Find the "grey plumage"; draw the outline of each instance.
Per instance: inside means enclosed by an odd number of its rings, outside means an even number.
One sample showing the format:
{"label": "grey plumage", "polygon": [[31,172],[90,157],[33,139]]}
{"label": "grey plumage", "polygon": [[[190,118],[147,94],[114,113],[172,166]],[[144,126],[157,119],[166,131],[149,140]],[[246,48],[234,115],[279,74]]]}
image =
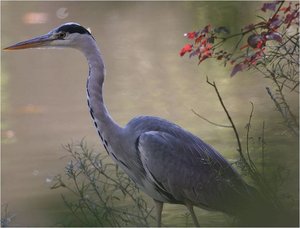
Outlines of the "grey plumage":
{"label": "grey plumage", "polygon": [[224,205],[225,201],[234,197],[238,198],[248,190],[248,186],[243,181],[235,170],[231,166],[217,151],[197,137],[178,126],[166,120],[154,117],[143,116],[133,119],[125,128],[127,131],[132,133],[135,137],[137,163],[141,163],[142,168],[146,174],[144,178],[148,178],[161,195],[157,198],[146,190],[144,191],[158,201],[183,204],[188,203],[208,209],[219,210],[229,213],[233,213],[234,208],[227,208],[231,205]]}
{"label": "grey plumage", "polygon": [[212,147],[204,142],[199,138],[180,127],[166,120],[157,117],[143,116],[137,117],[132,120],[124,127],[120,127],[111,117],[104,104],[102,93],[102,86],[104,81],[105,69],[103,60],[95,40],[87,29],[75,23],[66,23],[42,36],[10,46],[6,49],[11,50],[38,47],[70,47],[78,49],[86,56],[89,67],[89,74],[86,87],[88,104],[96,129],[107,152],[111,157],[132,179],[142,190],[155,200],[158,211],[158,225],[160,225],[161,212],[163,203],[173,203],[186,205],[192,214],[195,225],[199,225],[193,210],[193,205],[207,209],[221,211],[231,214],[236,214],[251,197],[253,189],[247,185],[227,161]]}

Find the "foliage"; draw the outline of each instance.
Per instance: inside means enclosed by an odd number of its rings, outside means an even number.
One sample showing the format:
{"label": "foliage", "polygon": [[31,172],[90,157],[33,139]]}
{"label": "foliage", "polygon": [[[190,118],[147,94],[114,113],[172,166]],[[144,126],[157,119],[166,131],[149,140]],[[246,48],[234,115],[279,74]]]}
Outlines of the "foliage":
{"label": "foliage", "polygon": [[[283,194],[283,185],[289,177],[289,171],[287,168],[280,166],[275,167],[267,162],[265,158],[266,156],[265,149],[266,145],[265,134],[265,120],[262,124],[261,134],[258,137],[256,132],[254,135],[251,131],[254,111],[254,105],[251,101],[251,110],[249,116],[248,121],[245,127],[245,135],[243,140],[234,120],[229,111],[215,82],[211,81],[207,78],[207,83],[213,87],[224,112],[226,115],[230,124],[228,125],[221,124],[211,121],[192,110],[197,116],[215,126],[226,128],[230,128],[233,130],[237,144],[237,151],[239,156],[238,160],[231,164],[240,170],[241,174],[247,181],[256,186],[257,194],[253,202],[254,203],[253,207],[247,207],[246,215],[245,213],[236,218],[235,225],[240,226],[292,226],[298,223],[298,210],[296,200],[289,194],[285,192]],[[254,137],[259,139],[259,144],[253,147],[254,143],[253,139]]]}
{"label": "foliage", "polygon": [[[286,125],[295,136],[299,135],[298,111],[293,110],[287,99],[287,95],[297,97],[299,93],[299,33],[298,29],[299,23],[299,3],[295,2],[274,1],[262,4],[261,11],[264,16],[258,16],[258,22],[252,23],[242,28],[240,32],[235,34],[230,34],[230,30],[226,27],[222,26],[213,28],[210,24],[197,31],[193,31],[185,34],[189,42],[180,51],[180,57],[189,54],[190,58],[198,57],[198,64],[201,64],[208,59],[212,59],[223,62],[224,66],[231,65],[231,76],[234,76],[243,71],[248,70],[254,70],[260,73],[266,78],[271,80],[272,84],[272,88],[266,86],[266,91],[283,119]],[[281,167],[270,167],[266,165],[265,156],[265,121],[262,125],[262,132],[260,136],[260,148],[255,148],[255,151],[251,151],[250,147],[252,135],[251,134],[251,129],[254,106],[251,101],[251,110],[246,128],[245,141],[243,142],[232,118],[226,106],[215,82],[211,82],[207,77],[207,83],[214,88],[220,103],[231,125],[224,125],[211,121],[192,110],[196,115],[215,126],[232,128],[237,142],[237,151],[239,155],[239,160],[234,163],[241,171],[244,176],[249,177],[251,181],[255,184],[269,209],[273,214],[268,215],[265,211],[262,213],[265,221],[259,221],[259,226],[265,222],[267,226],[271,224],[278,225],[297,224],[297,208],[292,206],[296,203],[289,195],[281,192],[283,183],[288,177],[288,169]],[[225,48],[228,41],[233,41],[234,46],[230,48]],[[267,12],[272,14],[268,17]],[[247,221],[246,224],[254,221]]]}
{"label": "foliage", "polygon": [[66,196],[62,195],[65,204],[77,220],[72,224],[65,225],[98,226],[148,226],[153,219],[151,213],[154,208],[148,206],[146,201],[143,198],[135,184],[130,179],[127,175],[120,171],[116,165],[108,163],[107,156],[103,156],[99,153],[95,153],[93,150],[89,149],[83,140],[78,144],[68,144],[64,147],[69,153],[72,158],[65,168],[65,178],[60,175],[56,176],[52,188],[55,189],[60,187],[65,188],[72,193],[75,199],[67,199]]}
{"label": "foliage", "polygon": [[[223,26],[214,28],[210,25],[207,25],[202,29],[184,34],[192,42],[185,45],[180,52],[180,56],[184,56],[188,52],[190,58],[195,57],[199,59],[199,64],[208,59],[213,59],[223,62],[225,67],[228,63],[232,66],[231,77],[242,71],[253,69],[258,71],[267,78],[271,80],[273,84],[273,88],[266,87],[267,92],[274,103],[276,108],[280,113],[286,124],[293,133],[298,137],[299,127],[297,116],[291,108],[286,97],[286,93],[294,93],[297,97],[299,93],[299,28],[299,2],[293,2],[275,1],[262,4],[261,10],[264,16],[258,16],[259,21],[248,25],[241,29],[241,32],[231,35],[229,29]],[[232,50],[226,50],[222,48],[226,42],[235,39],[235,45]],[[271,11],[271,16],[266,15]]]}
{"label": "foliage", "polygon": [[10,224],[15,217],[16,216],[15,214],[11,214],[8,210],[8,204],[1,204],[1,227],[6,227],[10,226]]}

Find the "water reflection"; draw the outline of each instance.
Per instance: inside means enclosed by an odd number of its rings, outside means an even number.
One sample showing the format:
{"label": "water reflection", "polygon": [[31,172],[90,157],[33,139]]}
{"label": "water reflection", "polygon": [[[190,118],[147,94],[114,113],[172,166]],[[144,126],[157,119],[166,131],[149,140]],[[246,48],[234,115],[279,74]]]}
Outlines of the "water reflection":
{"label": "water reflection", "polygon": [[[264,89],[269,82],[258,75],[251,73],[229,79],[229,70],[211,61],[199,67],[191,60],[180,58],[178,53],[185,41],[184,33],[209,23],[229,25],[232,31],[251,16],[249,8],[257,9],[258,3],[240,2],[72,2],[2,2],[2,24],[3,44],[7,45],[33,36],[42,34],[64,22],[75,21],[91,28],[94,36],[98,42],[105,59],[107,70],[104,93],[108,108],[117,122],[124,126],[133,116],[144,114],[160,116],[175,122],[199,136],[219,150],[228,159],[236,159],[236,145],[231,129],[217,128],[201,120],[191,112],[191,108],[214,121],[226,124],[227,120],[212,89],[205,82],[206,75],[217,82],[228,106],[241,132],[245,132],[244,128],[250,111],[249,101],[254,102],[256,109],[253,131],[260,132],[262,120],[266,120],[269,150],[275,150],[277,163],[284,159],[284,163],[296,170],[298,163],[297,156],[298,142],[288,136],[282,137],[284,130],[278,127],[280,120]],[[63,171],[65,160],[59,159],[66,154],[61,148],[61,144],[86,137],[89,143],[102,151],[86,106],[85,82],[87,74],[87,68],[84,57],[80,53],[73,50],[29,50],[16,53],[3,53],[3,63],[8,82],[3,90],[8,98],[4,100],[4,105],[2,121],[3,137],[18,139],[7,143],[4,139],[2,150],[2,201],[8,203],[10,210],[17,214],[12,225],[31,226],[55,225],[57,217],[61,217],[66,212],[58,191],[52,191],[47,188],[50,177]],[[164,213],[164,222],[169,225],[185,225],[185,207],[168,205]],[[221,225],[231,220],[220,214],[197,210],[202,225]],[[295,173],[288,184],[294,192],[298,177]],[[290,159],[286,160],[287,155],[280,152],[285,150]]]}

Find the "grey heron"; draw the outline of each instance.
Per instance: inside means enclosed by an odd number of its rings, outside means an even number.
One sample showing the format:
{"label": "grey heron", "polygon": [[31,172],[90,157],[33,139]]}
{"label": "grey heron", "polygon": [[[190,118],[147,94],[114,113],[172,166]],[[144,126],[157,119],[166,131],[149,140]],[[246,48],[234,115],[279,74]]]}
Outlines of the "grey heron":
{"label": "grey heron", "polygon": [[102,90],[105,74],[105,68],[102,56],[97,44],[91,33],[81,25],[72,22],[63,24],[44,35],[27,40],[5,48],[5,50],[14,50],[32,48],[59,48],[70,47],[81,51],[86,57],[89,67],[89,72],[86,86],[87,96],[87,101],[92,119],[105,149],[110,156],[140,188],[154,200],[157,211],[157,225],[161,226],[161,216],[164,203],[182,204],[186,206],[191,214],[194,224],[199,227],[198,221],[193,209],[194,206],[206,209],[219,211],[234,215],[245,209],[251,200],[252,187],[245,183],[236,170],[227,162],[225,158],[212,147],[196,136],[177,125],[161,118],[149,116],[140,116],[130,120],[125,127],[119,126],[110,115],[105,105],[103,97]]}

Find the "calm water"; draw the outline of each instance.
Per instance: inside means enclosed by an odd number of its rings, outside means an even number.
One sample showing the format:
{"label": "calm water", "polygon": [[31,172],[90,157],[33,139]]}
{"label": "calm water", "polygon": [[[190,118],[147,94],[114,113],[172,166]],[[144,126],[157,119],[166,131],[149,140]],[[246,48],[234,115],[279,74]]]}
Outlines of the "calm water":
{"label": "calm water", "polygon": [[[245,133],[245,128],[250,110],[250,100],[255,104],[253,131],[260,132],[262,121],[266,120],[267,150],[276,153],[275,162],[290,167],[292,174],[286,184],[292,194],[297,194],[298,166],[298,142],[279,126],[281,121],[265,91],[265,87],[270,86],[269,81],[253,73],[240,74],[234,78],[229,78],[230,70],[213,61],[209,61],[198,67],[195,61],[179,57],[179,51],[186,41],[183,34],[209,23],[228,26],[233,30],[247,23],[251,14],[259,9],[259,3],[237,2],[67,2],[2,2],[2,46],[6,46],[18,41],[42,34],[64,22],[74,21],[91,28],[105,58],[107,70],[107,77],[105,81],[105,100],[110,113],[120,125],[124,125],[134,116],[143,114],[159,116],[177,123],[205,140],[216,148],[228,159],[236,159],[236,144],[231,130],[210,125],[197,117],[190,111],[193,109],[215,122],[227,124],[227,120],[212,88],[205,83],[206,75],[216,81],[227,105],[242,135]],[[57,218],[67,213],[60,196],[63,190],[50,190],[48,181],[55,175],[62,172],[67,159],[63,158],[66,154],[60,145],[85,138],[88,143],[103,152],[89,115],[86,103],[85,82],[88,71],[84,56],[74,50],[28,50],[16,52],[2,52],[2,156],[1,160],[2,170],[2,203],[7,203],[9,211],[16,215],[11,225],[32,226],[49,226],[57,224]],[[183,216],[186,212],[184,206],[166,206],[162,220],[169,225],[185,225]],[[214,226],[227,224],[227,218],[220,213],[211,213],[198,209],[197,214],[202,225],[210,225]],[[295,105],[299,103],[297,98],[292,98]],[[299,106],[294,105],[296,111]]]}

